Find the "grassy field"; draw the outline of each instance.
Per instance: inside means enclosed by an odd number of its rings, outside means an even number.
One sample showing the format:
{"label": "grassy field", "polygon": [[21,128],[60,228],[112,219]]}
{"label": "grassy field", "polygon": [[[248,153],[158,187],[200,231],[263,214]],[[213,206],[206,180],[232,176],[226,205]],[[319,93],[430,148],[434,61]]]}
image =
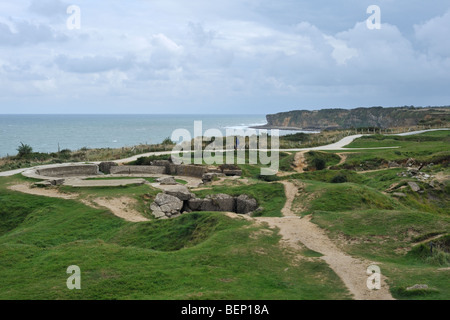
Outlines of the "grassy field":
{"label": "grassy field", "polygon": [[[233,219],[221,213],[207,212],[194,212],[169,220],[153,220],[149,205],[160,191],[147,185],[87,188],[59,187],[59,192],[79,194],[77,199],[69,200],[37,196],[11,191],[7,187],[13,184],[22,184],[33,180],[17,175],[12,177],[0,177],[0,299],[280,299],[350,299],[349,293],[342,282],[322,259],[320,253],[305,248],[297,253],[281,245],[278,231],[240,219]],[[291,208],[300,216],[311,215],[312,221],[323,228],[340,249],[353,256],[379,262],[382,274],[387,276],[392,295],[398,299],[450,299],[449,271],[450,263],[449,242],[450,218],[449,211],[448,150],[450,131],[440,131],[404,137],[378,135],[355,140],[345,162],[338,166],[340,158],[332,152],[313,153],[307,156],[308,162],[317,156],[325,159],[326,169],[296,173],[290,168],[296,153],[280,153],[280,163],[284,171],[291,171],[292,175],[268,178],[260,176],[261,165],[240,165],[245,177],[194,191],[198,197],[219,193],[234,195],[246,194],[256,199],[263,209],[256,214],[268,217],[279,217],[286,200],[283,185],[276,180],[285,179],[297,184],[300,188]],[[133,223],[120,219],[107,210],[89,207],[80,201],[100,197],[112,198],[121,196],[137,199],[137,210],[152,220],[147,222]],[[389,168],[388,161],[402,164],[412,158],[424,165],[421,171],[434,176],[435,184],[402,175],[406,168]],[[66,268],[77,264],[81,269],[81,290],[68,290]],[[428,284],[428,290],[405,290],[416,284]],[[395,149],[365,150],[361,147],[397,146]],[[407,182],[417,182],[422,192],[413,192]],[[429,241],[434,242],[434,250],[430,252]]]}
{"label": "grassy field", "polygon": [[[340,280],[323,261],[297,261],[288,250],[280,250],[278,233],[262,227],[254,227],[244,220],[231,219],[220,213],[210,213],[206,212],[186,214],[176,219],[131,223],[116,217],[106,210],[93,209],[75,200],[66,200],[35,196],[10,191],[5,187],[12,183],[23,183],[24,177],[0,178],[0,257],[0,299],[348,299],[349,295]],[[147,185],[123,188],[89,188],[76,190],[86,197],[95,193],[101,196],[113,196],[117,194],[140,195],[144,193],[143,187],[147,187],[146,192],[153,192]],[[66,286],[66,267],[77,264],[81,269],[81,290],[68,290]],[[263,192],[256,185],[253,193]],[[73,192],[72,188],[64,187],[62,191]],[[270,185],[272,191],[280,187]]]}

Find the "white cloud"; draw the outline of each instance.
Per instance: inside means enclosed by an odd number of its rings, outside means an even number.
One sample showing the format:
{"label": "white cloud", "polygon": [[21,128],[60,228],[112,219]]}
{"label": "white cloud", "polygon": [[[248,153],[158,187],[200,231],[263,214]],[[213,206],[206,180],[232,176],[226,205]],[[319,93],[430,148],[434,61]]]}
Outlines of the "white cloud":
{"label": "white cloud", "polygon": [[66,14],[66,9],[68,5],[59,0],[33,0],[30,5],[29,7],[29,11],[44,16],[48,17],[57,16],[62,16]]}
{"label": "white cloud", "polygon": [[447,11],[444,15],[434,18],[422,24],[418,25],[414,25],[415,35],[417,39],[426,49],[430,54],[435,55],[439,55],[446,58],[450,58],[450,43],[449,39],[450,35],[450,11]]}
{"label": "white cloud", "polygon": [[66,41],[67,37],[65,35],[56,32],[46,24],[34,23],[27,21],[12,21],[11,26],[0,22],[0,46],[12,46],[33,45],[44,42],[56,42]]}
{"label": "white cloud", "polygon": [[[367,16],[364,7],[360,12],[333,4],[333,22],[339,21],[339,13],[347,20],[337,24],[346,28],[324,26],[331,14],[311,3],[307,4],[288,0],[273,2],[258,0],[222,2],[218,7],[205,0],[197,1],[191,4],[166,1],[112,1],[106,6],[96,2],[81,0],[82,26],[79,31],[68,31],[65,26],[65,3],[58,0],[33,0],[30,5],[15,8],[10,4],[0,4],[0,8],[12,13],[11,17],[0,17],[0,83],[2,87],[0,101],[6,97],[12,101],[23,96],[28,85],[30,93],[46,102],[52,101],[58,91],[58,103],[77,95],[94,104],[119,96],[142,106],[148,101],[155,101],[168,107],[199,103],[199,109],[208,108],[214,102],[229,106],[227,110],[245,112],[245,108],[236,107],[245,101],[249,105],[261,105],[259,112],[273,112],[270,105],[282,108],[317,106],[323,107],[383,104],[435,104],[450,98],[450,94],[442,85],[450,82],[450,43],[447,39],[450,29],[450,11],[425,18],[418,10],[413,35],[384,16],[388,3],[382,6],[382,30],[368,30],[364,20]],[[299,10],[297,16],[284,9],[307,8],[307,12]],[[399,16],[399,25],[404,25],[406,20]],[[355,11],[355,21],[347,21]],[[401,7],[389,1],[389,6]],[[365,6],[358,1],[358,8]]]}

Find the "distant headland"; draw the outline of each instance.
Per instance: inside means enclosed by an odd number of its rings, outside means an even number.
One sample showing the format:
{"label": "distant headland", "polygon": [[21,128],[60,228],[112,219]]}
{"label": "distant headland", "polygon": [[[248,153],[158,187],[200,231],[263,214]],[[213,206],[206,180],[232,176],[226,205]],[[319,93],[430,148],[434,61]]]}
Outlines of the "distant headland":
{"label": "distant headland", "polygon": [[406,106],[402,107],[392,107],[388,108],[382,107],[358,108],[354,109],[326,109],[310,111],[308,110],[297,110],[266,115],[267,123],[266,125],[251,127],[257,129],[305,130],[303,131],[328,130],[333,130],[371,127],[387,129],[391,128],[421,126],[448,126],[450,123],[450,106],[432,107],[423,107]]}

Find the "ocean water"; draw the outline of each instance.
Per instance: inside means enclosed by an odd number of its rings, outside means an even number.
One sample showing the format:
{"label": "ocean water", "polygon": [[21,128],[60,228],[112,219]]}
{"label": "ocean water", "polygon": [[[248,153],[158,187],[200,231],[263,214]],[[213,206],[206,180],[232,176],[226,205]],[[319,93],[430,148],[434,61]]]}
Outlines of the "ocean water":
{"label": "ocean water", "polygon": [[[32,146],[34,151],[41,152],[57,152],[59,143],[60,149],[78,150],[84,147],[91,148],[116,148],[141,144],[153,144],[162,142],[166,137],[170,137],[175,129],[187,129],[194,137],[194,121],[202,121],[202,131],[213,128],[219,129],[225,136],[226,128],[245,129],[251,126],[266,124],[265,115],[0,115],[0,157],[17,154],[17,148],[21,142]],[[285,131],[284,135],[293,131]]]}

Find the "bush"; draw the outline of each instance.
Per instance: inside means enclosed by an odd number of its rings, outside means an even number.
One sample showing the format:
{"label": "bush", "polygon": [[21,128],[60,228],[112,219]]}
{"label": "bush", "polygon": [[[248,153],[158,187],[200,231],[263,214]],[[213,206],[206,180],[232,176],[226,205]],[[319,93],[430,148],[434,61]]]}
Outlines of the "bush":
{"label": "bush", "polygon": [[151,163],[155,160],[169,160],[171,156],[169,155],[154,155],[156,156],[140,157],[135,161],[128,163],[128,165],[151,165]]}
{"label": "bush", "polygon": [[168,137],[164,139],[162,143],[164,145],[171,145],[176,144],[169,138],[171,137]]}
{"label": "bush", "polygon": [[32,153],[33,150],[32,147],[26,144],[23,144],[21,141],[21,145],[17,148],[18,153],[18,157],[22,158]]}
{"label": "bush", "polygon": [[134,164],[137,165],[151,165],[152,159],[149,157],[139,157],[135,162]]}
{"label": "bush", "polygon": [[338,174],[332,178],[330,182],[333,183],[344,183],[348,181],[346,176],[342,174]]}
{"label": "bush", "polygon": [[323,158],[317,157],[315,157],[312,161],[312,163],[316,170],[322,170],[326,168],[326,162]]}
{"label": "bush", "polygon": [[263,181],[270,182],[278,181],[281,179],[278,176],[274,175],[260,175],[259,174],[258,179]]}
{"label": "bush", "polygon": [[450,235],[448,235],[433,241],[433,249],[431,252],[430,246],[430,242],[420,244],[412,249],[408,254],[413,256],[423,261],[428,264],[432,265],[441,266],[450,266],[450,256],[449,249],[450,239]]}

